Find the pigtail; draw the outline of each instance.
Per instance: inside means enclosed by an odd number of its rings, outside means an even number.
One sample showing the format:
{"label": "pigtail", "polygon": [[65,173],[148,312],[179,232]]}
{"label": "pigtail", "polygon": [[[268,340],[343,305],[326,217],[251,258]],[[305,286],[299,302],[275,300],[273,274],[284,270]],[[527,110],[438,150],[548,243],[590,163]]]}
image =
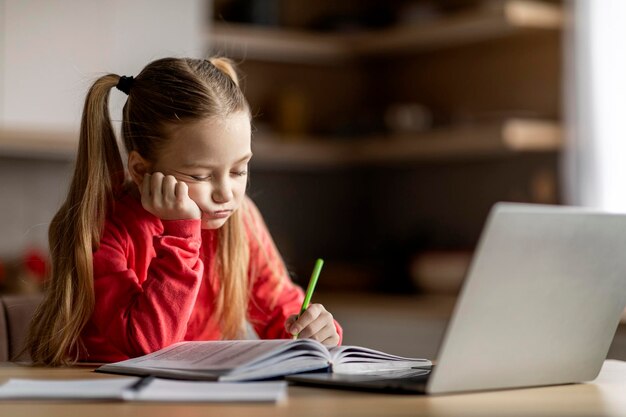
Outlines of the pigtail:
{"label": "pigtail", "polygon": [[245,241],[245,231],[242,216],[242,207],[234,212],[225,224],[218,232],[217,268],[222,278],[221,290],[217,296],[216,304],[216,311],[220,318],[223,339],[229,339],[243,338],[245,331],[245,321],[250,289],[250,284],[248,278],[248,268],[250,257],[248,245],[241,243]]}
{"label": "pigtail", "polygon": [[94,307],[93,262],[93,253],[98,247],[107,211],[115,193],[119,192],[124,180],[124,168],[110,119],[108,105],[110,89],[117,85],[120,76],[109,74],[100,78],[92,85],[85,100],[82,117],[79,143],[75,169],[66,200],[52,220],[49,230],[49,240],[52,268],[43,302],[37,310],[31,323],[25,347],[34,363],[57,366],[77,360],[80,352],[80,333],[90,318]]}
{"label": "pigtail", "polygon": [[237,87],[239,87],[239,78],[233,62],[233,61],[227,58],[221,57],[214,57],[209,59],[209,62],[215,66],[219,70],[230,78],[234,82]]}

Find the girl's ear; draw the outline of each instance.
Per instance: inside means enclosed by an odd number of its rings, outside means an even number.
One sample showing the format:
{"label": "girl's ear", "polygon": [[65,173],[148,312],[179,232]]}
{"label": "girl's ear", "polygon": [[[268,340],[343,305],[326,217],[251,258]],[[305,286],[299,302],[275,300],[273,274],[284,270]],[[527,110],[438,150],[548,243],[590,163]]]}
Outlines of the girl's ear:
{"label": "girl's ear", "polygon": [[135,184],[140,187],[143,181],[144,175],[151,172],[151,164],[145,159],[136,151],[130,151],[128,158],[128,169],[132,179]]}

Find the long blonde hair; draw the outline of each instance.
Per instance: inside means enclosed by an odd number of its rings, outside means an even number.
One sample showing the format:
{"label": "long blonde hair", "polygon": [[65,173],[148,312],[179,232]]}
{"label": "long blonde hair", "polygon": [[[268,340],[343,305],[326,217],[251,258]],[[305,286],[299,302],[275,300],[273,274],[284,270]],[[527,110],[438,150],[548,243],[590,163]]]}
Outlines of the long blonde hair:
{"label": "long blonde hair", "polygon": [[[98,249],[106,215],[124,186],[126,175],[110,119],[109,109],[109,91],[117,85],[121,77],[115,74],[107,74],[95,81],[87,94],[82,115],[79,144],[75,169],[66,200],[52,220],[49,231],[52,271],[43,302],[36,311],[30,326],[25,347],[34,363],[57,366],[77,361],[82,347],[80,335],[94,309],[93,252]],[[239,111],[249,112],[249,106],[239,86],[237,74],[231,62],[223,57],[204,60],[181,58],[164,58],[148,64],[134,80],[123,109],[122,136],[127,152],[135,151],[150,162],[156,160],[160,148],[167,139],[164,133],[166,127],[210,117],[224,117]],[[249,289],[248,272],[250,254],[246,239],[242,213],[245,204],[219,229],[216,268],[222,280],[216,306],[223,337],[230,338],[241,336],[244,329]]]}

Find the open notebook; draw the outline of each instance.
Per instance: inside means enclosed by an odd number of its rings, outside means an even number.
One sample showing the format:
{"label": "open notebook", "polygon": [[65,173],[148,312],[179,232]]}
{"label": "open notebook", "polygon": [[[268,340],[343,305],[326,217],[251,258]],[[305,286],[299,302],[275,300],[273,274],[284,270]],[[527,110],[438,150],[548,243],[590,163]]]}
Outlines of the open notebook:
{"label": "open notebook", "polygon": [[308,339],[289,340],[289,339],[273,340],[203,341],[181,342],[147,355],[119,362],[104,365],[96,369],[97,372],[113,373],[131,375],[152,375],[180,379],[232,381],[243,381],[275,378],[303,372],[324,370],[345,374],[355,374],[391,370],[417,368],[428,368],[432,365],[429,360],[401,357],[357,346],[342,346],[329,349],[319,342]]}

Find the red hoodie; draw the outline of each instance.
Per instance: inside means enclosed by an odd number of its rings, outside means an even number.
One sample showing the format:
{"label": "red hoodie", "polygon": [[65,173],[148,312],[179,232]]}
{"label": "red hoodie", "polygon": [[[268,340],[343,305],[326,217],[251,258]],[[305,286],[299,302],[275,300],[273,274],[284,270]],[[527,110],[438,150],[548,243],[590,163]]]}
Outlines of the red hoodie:
{"label": "red hoodie", "polygon": [[[128,193],[117,201],[113,212],[107,216],[99,248],[94,253],[94,275],[95,307],[91,318],[81,334],[86,351],[81,351],[80,360],[96,362],[113,362],[153,352],[174,343],[187,340],[215,340],[221,338],[220,326],[214,315],[214,301],[219,289],[221,279],[213,268],[216,250],[217,230],[201,229],[200,220],[184,220],[162,221],[144,209],[136,196]],[[301,288],[292,283],[264,222],[253,201],[246,197],[246,202],[241,206],[250,254],[248,276],[252,284],[246,317],[260,338],[289,338],[283,324],[288,316],[298,313],[304,297]],[[284,282],[277,286],[271,274],[273,264],[277,266]],[[341,339],[342,328],[335,323]]]}

